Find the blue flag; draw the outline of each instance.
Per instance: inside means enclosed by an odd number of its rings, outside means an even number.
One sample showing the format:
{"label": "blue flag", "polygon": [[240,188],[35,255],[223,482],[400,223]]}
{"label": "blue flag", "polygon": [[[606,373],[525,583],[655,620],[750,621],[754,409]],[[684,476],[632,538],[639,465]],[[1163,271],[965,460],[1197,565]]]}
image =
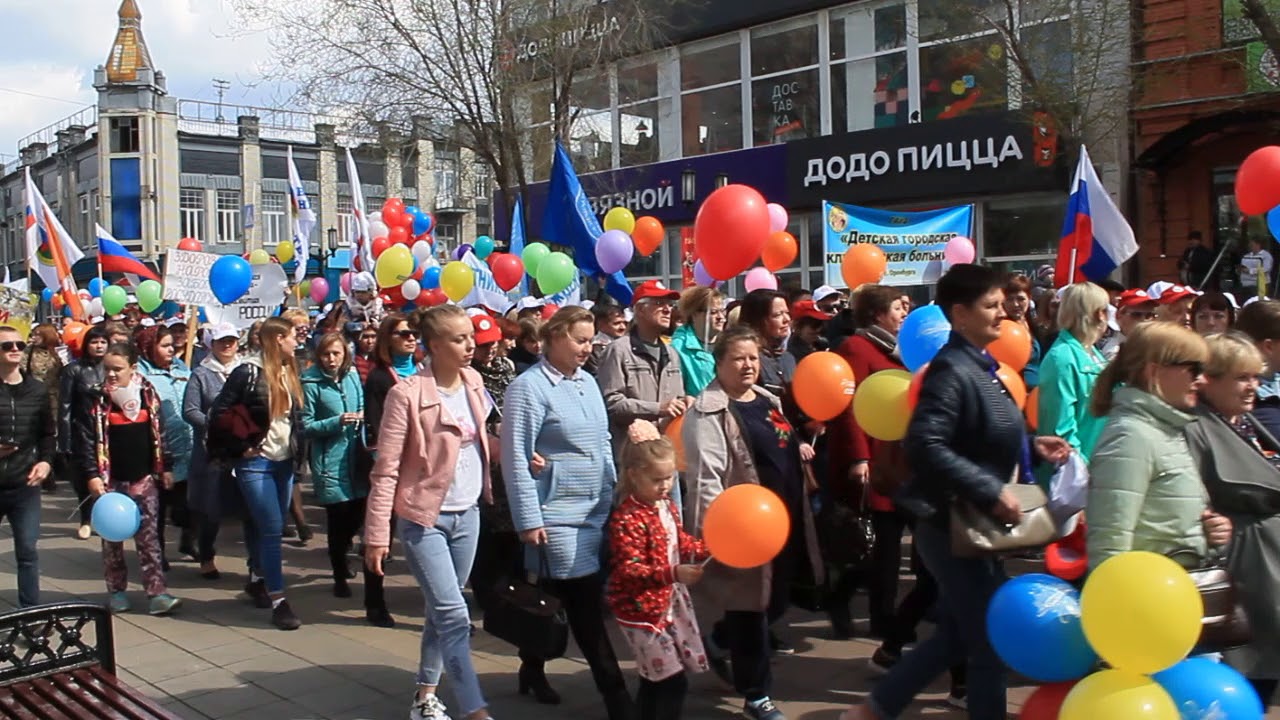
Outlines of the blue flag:
{"label": "blue flag", "polygon": [[[526,241],[526,233],[522,200],[522,196],[517,196],[512,213],[509,253],[518,257],[522,255]],[[518,293],[517,297],[523,297],[528,295],[528,274],[522,275],[519,285],[512,290]]]}
{"label": "blue flag", "polygon": [[586,196],[568,154],[557,139],[556,149],[541,230],[543,237],[550,241],[573,249],[575,262],[581,273],[593,278],[606,277],[606,292],[624,306],[631,305],[633,291],[621,271],[606,276],[601,270],[595,256],[595,243],[603,230]]}

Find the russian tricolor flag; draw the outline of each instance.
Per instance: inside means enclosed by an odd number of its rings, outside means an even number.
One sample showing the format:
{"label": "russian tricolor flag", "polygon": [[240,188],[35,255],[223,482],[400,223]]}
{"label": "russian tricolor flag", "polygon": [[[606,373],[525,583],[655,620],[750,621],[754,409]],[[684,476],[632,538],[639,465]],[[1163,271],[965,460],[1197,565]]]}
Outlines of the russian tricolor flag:
{"label": "russian tricolor flag", "polygon": [[1134,233],[1124,216],[1111,199],[1094,170],[1086,148],[1082,145],[1080,151],[1080,159],[1073,178],[1055,269],[1055,284],[1059,287],[1076,282],[1102,280],[1137,252],[1138,246]]}
{"label": "russian tricolor flag", "polygon": [[103,272],[118,272],[154,280],[161,281],[160,277],[132,254],[100,225],[95,225],[96,230],[99,264]]}

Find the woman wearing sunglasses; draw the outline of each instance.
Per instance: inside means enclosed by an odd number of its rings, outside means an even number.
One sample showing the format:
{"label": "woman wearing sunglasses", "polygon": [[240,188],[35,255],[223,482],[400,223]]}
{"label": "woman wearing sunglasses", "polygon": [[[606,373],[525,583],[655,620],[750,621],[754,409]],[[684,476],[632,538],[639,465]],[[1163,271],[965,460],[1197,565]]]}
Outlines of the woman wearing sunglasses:
{"label": "woman wearing sunglasses", "polygon": [[1092,398],[1094,416],[1108,417],[1089,463],[1090,479],[1086,512],[1088,564],[1091,570],[1112,556],[1133,550],[1148,551],[1172,557],[1186,567],[1197,567],[1212,546],[1223,546],[1231,539],[1231,521],[1209,510],[1197,467],[1193,459],[1183,430],[1194,420],[1199,391],[1205,386],[1204,366],[1210,355],[1204,339],[1186,327],[1162,321],[1140,325],[1122,345],[1115,359],[1099,377]]}

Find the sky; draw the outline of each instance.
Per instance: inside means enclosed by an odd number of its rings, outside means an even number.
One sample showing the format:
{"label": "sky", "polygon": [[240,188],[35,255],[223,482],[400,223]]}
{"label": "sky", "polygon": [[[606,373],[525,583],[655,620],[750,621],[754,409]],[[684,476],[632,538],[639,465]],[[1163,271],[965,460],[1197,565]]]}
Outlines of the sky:
{"label": "sky", "polygon": [[[0,17],[5,17],[7,33],[0,47],[0,163],[14,159],[21,139],[97,101],[92,85],[95,68],[105,62],[116,33],[119,0],[0,0]],[[180,98],[217,100],[212,81],[215,77],[231,82],[225,102],[247,105],[276,105],[281,92],[263,81],[262,71],[271,53],[264,33],[247,33],[238,29],[228,0],[137,0],[143,16],[142,28],[154,63],[166,74],[170,94]]]}

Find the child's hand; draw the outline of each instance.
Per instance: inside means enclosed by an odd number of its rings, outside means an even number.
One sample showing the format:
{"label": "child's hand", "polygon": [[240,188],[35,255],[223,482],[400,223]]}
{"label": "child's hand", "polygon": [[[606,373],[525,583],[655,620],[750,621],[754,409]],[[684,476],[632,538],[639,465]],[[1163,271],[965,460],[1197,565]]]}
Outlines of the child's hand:
{"label": "child's hand", "polygon": [[704,571],[702,565],[683,564],[685,565],[678,565],[675,570],[675,576],[677,581],[687,586],[692,586],[701,580]]}
{"label": "child's hand", "polygon": [[534,454],[530,462],[530,468],[531,474],[537,475],[545,470],[548,466],[547,460],[537,453]]}

